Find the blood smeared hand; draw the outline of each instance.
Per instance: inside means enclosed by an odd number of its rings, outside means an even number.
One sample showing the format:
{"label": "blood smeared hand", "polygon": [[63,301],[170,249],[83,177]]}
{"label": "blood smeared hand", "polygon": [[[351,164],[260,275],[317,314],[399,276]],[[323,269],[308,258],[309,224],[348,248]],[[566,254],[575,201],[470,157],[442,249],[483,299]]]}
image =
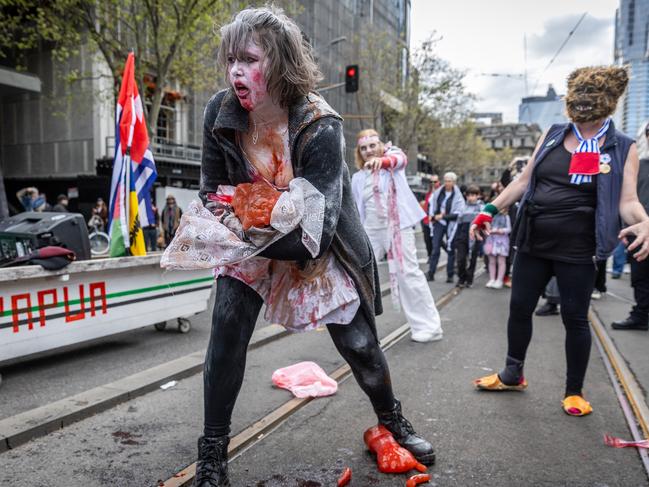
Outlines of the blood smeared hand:
{"label": "blood smeared hand", "polygon": [[377,425],[365,431],[364,436],[365,443],[370,451],[376,454],[377,460],[377,465],[380,472],[385,473],[402,473],[414,469],[424,473],[427,470],[425,466],[418,462],[410,452],[398,444],[394,438],[391,432],[381,425]]}
{"label": "blood smeared hand", "polygon": [[281,193],[265,182],[261,181],[260,182],[239,184],[236,188],[232,201],[232,206],[236,215],[240,220],[245,231],[253,227],[262,228],[269,225],[272,211]]}

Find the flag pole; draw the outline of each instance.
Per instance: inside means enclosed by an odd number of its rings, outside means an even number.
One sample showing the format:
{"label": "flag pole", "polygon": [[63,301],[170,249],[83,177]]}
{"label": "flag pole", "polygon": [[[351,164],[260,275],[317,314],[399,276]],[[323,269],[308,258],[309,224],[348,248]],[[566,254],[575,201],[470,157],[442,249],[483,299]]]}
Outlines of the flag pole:
{"label": "flag pole", "polygon": [[125,242],[125,244],[127,255],[132,255],[131,248],[130,219],[130,150],[130,146],[127,146],[125,154],[123,161],[124,161],[125,181],[125,188],[124,194],[125,206],[125,210],[127,230],[128,242]]}

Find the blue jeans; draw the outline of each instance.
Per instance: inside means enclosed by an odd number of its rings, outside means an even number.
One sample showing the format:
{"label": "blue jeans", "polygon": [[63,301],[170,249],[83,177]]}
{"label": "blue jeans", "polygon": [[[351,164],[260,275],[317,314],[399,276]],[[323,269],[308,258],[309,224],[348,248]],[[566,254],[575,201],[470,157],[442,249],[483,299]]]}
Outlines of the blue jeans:
{"label": "blue jeans", "polygon": [[432,237],[432,251],[429,258],[429,272],[432,276],[435,274],[442,248],[447,252],[447,277],[451,279],[454,275],[454,268],[455,252],[453,248],[448,249],[448,245],[444,246],[444,237],[446,237],[447,230],[447,226],[441,224],[437,222],[433,224],[434,231]]}
{"label": "blue jeans", "polygon": [[613,258],[612,273],[620,276],[623,272],[624,268],[627,258],[626,252],[626,248],[623,243],[624,242],[619,242],[613,253]]}

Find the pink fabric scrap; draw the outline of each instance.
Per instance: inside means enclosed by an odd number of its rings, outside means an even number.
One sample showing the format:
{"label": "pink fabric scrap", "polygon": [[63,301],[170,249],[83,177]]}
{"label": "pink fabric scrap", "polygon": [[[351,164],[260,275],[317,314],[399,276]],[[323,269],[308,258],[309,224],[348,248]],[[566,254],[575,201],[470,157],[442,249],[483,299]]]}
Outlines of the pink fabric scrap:
{"label": "pink fabric scrap", "polygon": [[272,381],[275,386],[286,389],[293,393],[297,398],[329,396],[336,393],[338,386],[336,381],[327,375],[323,369],[315,363],[310,361],[304,361],[293,365],[276,370],[272,375]]}

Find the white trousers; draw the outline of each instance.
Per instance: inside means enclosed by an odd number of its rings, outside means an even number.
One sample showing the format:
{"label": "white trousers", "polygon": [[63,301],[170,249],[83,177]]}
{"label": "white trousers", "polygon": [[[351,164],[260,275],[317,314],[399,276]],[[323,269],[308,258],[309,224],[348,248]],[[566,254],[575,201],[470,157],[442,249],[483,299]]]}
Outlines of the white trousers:
{"label": "white trousers", "polygon": [[[425,276],[419,266],[417,258],[414,227],[401,230],[403,258],[403,265],[400,270],[396,259],[389,264],[397,267],[397,271],[400,299],[401,305],[413,333],[419,332],[436,333],[442,333],[440,316],[436,306]],[[389,246],[388,229],[375,230],[365,229],[370,241],[377,261],[381,260],[387,253]]]}

